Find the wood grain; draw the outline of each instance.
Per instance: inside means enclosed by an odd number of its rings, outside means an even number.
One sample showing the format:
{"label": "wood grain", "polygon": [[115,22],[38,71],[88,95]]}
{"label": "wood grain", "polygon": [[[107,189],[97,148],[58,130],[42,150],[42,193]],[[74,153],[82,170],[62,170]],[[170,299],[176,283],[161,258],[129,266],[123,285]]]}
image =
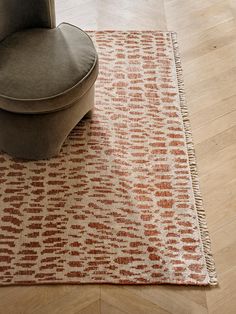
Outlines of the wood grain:
{"label": "wood grain", "polygon": [[200,182],[212,240],[212,245],[219,278],[219,287],[215,288],[184,287],[172,286],[124,286],[100,285],[20,287],[7,287],[0,289],[0,314],[36,313],[117,314],[127,313],[132,314],[190,313],[231,314],[235,313],[236,305],[236,213],[235,209],[236,191],[236,108],[236,2],[221,0],[123,0],[119,1],[111,0],[56,0],[57,16],[58,23],[65,21],[75,24],[86,30],[123,29],[177,30],[184,71],[186,95],[192,126],[200,177]]}

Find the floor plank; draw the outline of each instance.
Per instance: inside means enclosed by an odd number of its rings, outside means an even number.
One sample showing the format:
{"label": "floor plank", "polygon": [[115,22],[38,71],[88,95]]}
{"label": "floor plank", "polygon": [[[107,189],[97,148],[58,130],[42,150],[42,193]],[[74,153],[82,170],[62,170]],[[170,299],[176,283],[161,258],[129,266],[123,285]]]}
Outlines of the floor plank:
{"label": "floor plank", "polygon": [[0,312],[5,314],[32,313],[118,314],[187,313],[234,314],[236,306],[236,269],[235,262],[236,258],[235,241],[236,219],[235,210],[236,182],[235,178],[236,170],[235,144],[236,140],[236,87],[236,2],[232,0],[135,0],[123,0],[119,1],[111,0],[56,0],[57,18],[58,24],[64,21],[71,23],[88,30],[121,29],[139,30],[150,29],[170,30],[177,31],[184,72],[186,95],[192,126],[200,177],[200,182],[204,200],[220,284],[218,288],[209,288],[165,286],[131,286],[127,287],[104,285],[65,286],[19,287],[0,288]]}

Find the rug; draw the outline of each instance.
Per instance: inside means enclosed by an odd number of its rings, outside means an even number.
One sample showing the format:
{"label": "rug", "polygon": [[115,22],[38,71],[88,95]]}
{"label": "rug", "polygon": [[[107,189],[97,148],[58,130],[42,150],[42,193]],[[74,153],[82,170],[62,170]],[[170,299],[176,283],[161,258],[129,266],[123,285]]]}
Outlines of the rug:
{"label": "rug", "polygon": [[97,47],[100,60],[100,72],[96,87],[96,103],[93,117],[81,121],[69,136],[59,156],[51,159],[36,162],[15,160],[4,154],[0,153],[0,285],[75,283],[155,284],[213,285],[217,283],[207,227],[199,189],[194,150],[184,97],[181,67],[175,33],[171,32],[145,31],[141,32],[99,31],[90,33]]}

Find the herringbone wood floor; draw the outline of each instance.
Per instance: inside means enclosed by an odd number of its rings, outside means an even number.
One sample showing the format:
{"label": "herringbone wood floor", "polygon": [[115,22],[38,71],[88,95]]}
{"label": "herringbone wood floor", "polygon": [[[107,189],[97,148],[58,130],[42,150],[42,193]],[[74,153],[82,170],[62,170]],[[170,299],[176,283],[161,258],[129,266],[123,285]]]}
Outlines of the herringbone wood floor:
{"label": "herringbone wood floor", "polygon": [[236,84],[236,0],[230,0],[109,0],[56,0],[58,22],[65,21],[75,24],[85,29],[135,29],[139,30],[146,29],[174,30],[178,32],[184,70],[186,92],[193,132],[199,168],[201,186],[208,218],[208,222],[212,240],[212,245],[217,267],[220,287],[211,289],[207,288],[168,286],[117,286],[105,285],[12,287],[0,289],[0,314],[46,314],[123,314],[153,314],[172,313],[176,314],[193,313],[231,314],[236,313],[236,218]]}

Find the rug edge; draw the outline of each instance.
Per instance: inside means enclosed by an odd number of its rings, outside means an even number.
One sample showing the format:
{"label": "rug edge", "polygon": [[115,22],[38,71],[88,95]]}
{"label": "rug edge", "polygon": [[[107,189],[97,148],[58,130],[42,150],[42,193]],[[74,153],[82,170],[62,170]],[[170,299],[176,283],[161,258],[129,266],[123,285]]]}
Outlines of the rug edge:
{"label": "rug edge", "polygon": [[188,110],[185,98],[184,86],[183,71],[181,63],[181,59],[177,39],[177,32],[170,32],[172,41],[173,50],[176,69],[176,73],[180,103],[181,112],[183,120],[184,129],[186,138],[187,149],[193,189],[196,209],[198,220],[200,232],[206,264],[209,277],[209,285],[218,285],[218,282],[216,273],[216,269],[211,247],[211,241],[207,224],[206,215],[205,208],[204,210],[202,197],[200,189],[199,181],[196,158],[195,151]]}

